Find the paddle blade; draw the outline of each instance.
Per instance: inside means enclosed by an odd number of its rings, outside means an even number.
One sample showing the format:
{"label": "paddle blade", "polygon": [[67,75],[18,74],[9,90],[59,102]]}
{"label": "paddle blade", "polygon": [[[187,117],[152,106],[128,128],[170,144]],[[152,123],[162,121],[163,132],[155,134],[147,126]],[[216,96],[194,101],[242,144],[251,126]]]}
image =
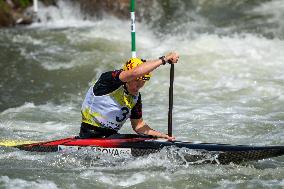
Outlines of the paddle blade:
{"label": "paddle blade", "polygon": [[9,147],[13,147],[21,145],[28,144],[36,143],[39,141],[32,141],[16,140],[0,140],[0,146]]}

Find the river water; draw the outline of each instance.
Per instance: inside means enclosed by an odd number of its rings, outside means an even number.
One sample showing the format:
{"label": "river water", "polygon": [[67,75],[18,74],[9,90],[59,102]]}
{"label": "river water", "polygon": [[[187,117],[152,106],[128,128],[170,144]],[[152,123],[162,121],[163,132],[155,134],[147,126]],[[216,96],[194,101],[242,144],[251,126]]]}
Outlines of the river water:
{"label": "river water", "polygon": [[[180,61],[175,67],[173,126],[173,132],[178,140],[255,145],[284,145],[284,14],[284,1],[235,1],[229,1],[225,4],[217,1],[190,1],[196,7],[187,12],[185,6],[178,6],[177,12],[171,13],[173,17],[167,21],[159,8],[159,0],[151,10],[157,10],[157,17],[146,19],[136,23],[138,56],[147,59],[153,59],[173,50],[181,54]],[[27,26],[0,30],[0,140],[45,141],[77,135],[80,127],[80,107],[87,89],[103,72],[120,68],[130,55],[130,22],[107,16],[100,19],[86,17],[77,6],[60,0],[58,7],[40,7],[39,16],[43,22]],[[168,157],[166,151],[145,157],[138,158],[120,159],[107,157],[97,158],[97,154],[86,151],[65,154],[49,153],[30,153],[7,147],[0,147],[0,188],[118,188],[280,188],[284,188],[284,157],[273,158],[239,165],[195,165]],[[162,66],[153,73],[152,78],[141,91],[143,102],[143,118],[152,128],[167,133],[168,92],[169,82],[169,66]],[[122,129],[121,133],[133,133],[129,121]],[[233,6],[232,11],[224,8]],[[176,1],[178,5],[182,5],[182,1]],[[157,25],[158,20],[165,24]],[[237,12],[240,2],[242,6]]]}

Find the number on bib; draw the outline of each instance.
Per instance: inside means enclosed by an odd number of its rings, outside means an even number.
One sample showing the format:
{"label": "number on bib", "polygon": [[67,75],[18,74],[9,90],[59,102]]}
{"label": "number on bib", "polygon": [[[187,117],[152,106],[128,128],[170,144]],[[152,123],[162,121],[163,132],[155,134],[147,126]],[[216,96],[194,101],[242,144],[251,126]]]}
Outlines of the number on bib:
{"label": "number on bib", "polygon": [[119,122],[123,122],[126,118],[129,112],[129,109],[126,107],[122,107],[124,108],[121,108],[122,113],[122,117],[120,117],[116,116],[116,121]]}

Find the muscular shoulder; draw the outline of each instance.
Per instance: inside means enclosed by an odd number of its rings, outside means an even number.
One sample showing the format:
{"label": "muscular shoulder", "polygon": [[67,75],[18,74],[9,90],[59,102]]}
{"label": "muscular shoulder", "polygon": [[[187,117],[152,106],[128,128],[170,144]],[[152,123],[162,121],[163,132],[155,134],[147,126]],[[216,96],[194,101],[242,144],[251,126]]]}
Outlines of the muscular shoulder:
{"label": "muscular shoulder", "polygon": [[118,88],[122,85],[124,84],[119,78],[119,76],[122,70],[113,70],[115,71],[111,71],[103,73],[95,84],[93,88],[93,91],[96,96],[100,96],[103,95],[110,93]]}

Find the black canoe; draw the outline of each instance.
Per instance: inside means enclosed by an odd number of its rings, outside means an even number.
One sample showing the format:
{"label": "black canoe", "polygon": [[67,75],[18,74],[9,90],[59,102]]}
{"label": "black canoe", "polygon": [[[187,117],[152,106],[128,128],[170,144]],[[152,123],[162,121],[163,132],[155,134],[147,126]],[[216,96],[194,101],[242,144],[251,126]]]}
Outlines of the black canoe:
{"label": "black canoe", "polygon": [[[184,153],[184,159],[189,162],[215,163],[226,164],[233,162],[238,164],[243,162],[260,160],[284,155],[284,146],[260,146],[238,145],[208,143],[199,143],[176,141],[158,140],[160,139],[151,138],[139,135],[117,135],[116,137],[110,138],[81,139],[76,137],[67,138],[48,142],[44,142],[14,146],[20,149],[28,151],[45,152],[75,151],[84,148],[90,148],[97,151],[115,156],[130,155],[137,157],[159,152],[162,149],[172,147],[178,150],[187,151],[190,153]],[[208,159],[209,156],[212,157]]]}

